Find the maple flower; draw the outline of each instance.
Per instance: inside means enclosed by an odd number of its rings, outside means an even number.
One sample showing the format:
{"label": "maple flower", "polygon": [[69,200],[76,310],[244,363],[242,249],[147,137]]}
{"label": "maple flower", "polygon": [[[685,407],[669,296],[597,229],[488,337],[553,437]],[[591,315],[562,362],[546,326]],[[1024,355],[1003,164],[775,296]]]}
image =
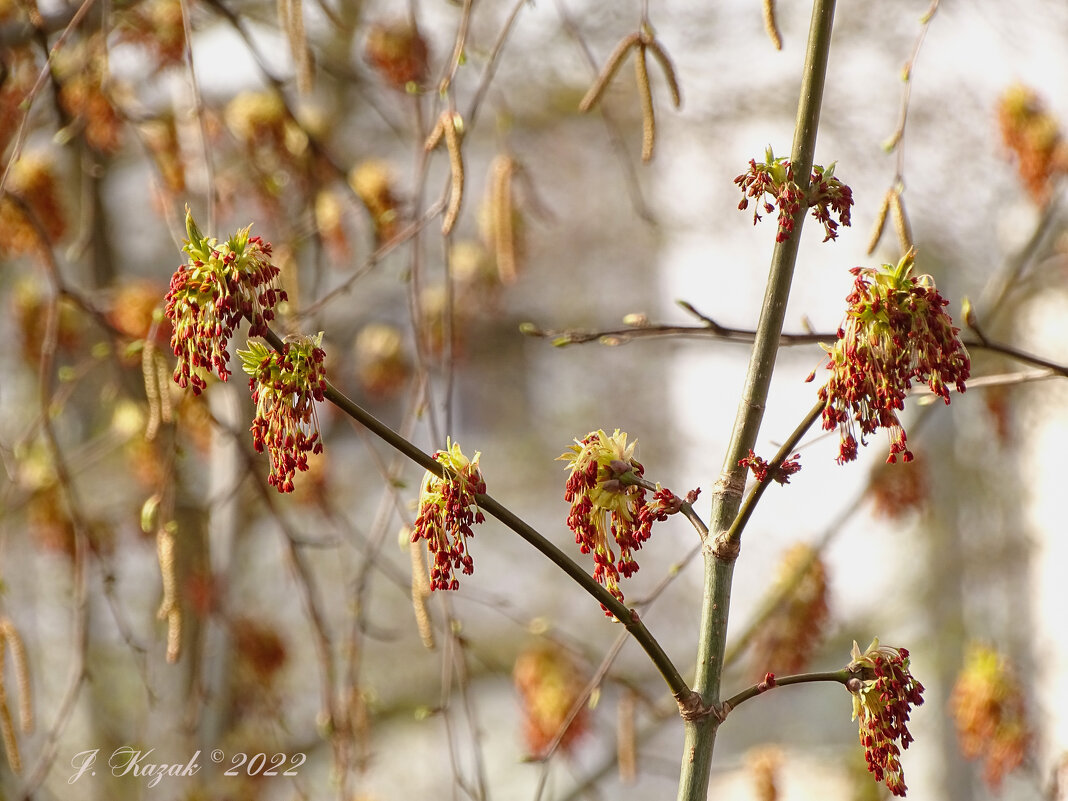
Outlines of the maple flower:
{"label": "maple flower", "polygon": [[[761,220],[760,211],[770,214],[778,207],[778,225],[776,242],[785,242],[793,232],[794,217],[802,206],[813,209],[813,217],[824,226],[825,235],[824,242],[836,239],[838,226],[850,226],[850,208],[853,204],[851,188],[834,177],[835,163],[826,168],[813,164],[809,188],[804,193],[796,183],[790,161],[784,157],[776,158],[770,146],[765,151],[765,161],[760,163],[751,158],[749,169],[734,180],[745,195],[737,208],[747,210],[751,199],[756,205],[753,217],[754,225]],[[838,217],[837,222],[832,218],[832,214]]]}
{"label": "maple flower", "polygon": [[1026,716],[1023,690],[1015,673],[1005,658],[995,650],[983,645],[973,644],[969,649],[964,665],[955,683],[950,699],[950,710],[955,722],[962,754],[969,760],[982,759],[984,763],[984,782],[994,790],[998,789],[1004,776],[1021,765],[1032,742],[1032,737]]}
{"label": "maple flower", "polygon": [[265,334],[267,323],[274,318],[273,308],[278,302],[287,300],[286,293],[275,287],[279,269],[271,263],[271,245],[257,236],[250,236],[250,226],[240,230],[220,245],[216,239],[203,236],[187,207],[186,221],[187,239],[183,249],[189,256],[188,263],[181,265],[172,277],[166,299],[165,315],[173,326],[171,345],[178,362],[172,378],[181,387],[191,386],[194,393],[199,394],[206,386],[206,374],[214,373],[225,382],[229,376],[227,344],[243,316],[251,321],[249,336]]}
{"label": "maple flower", "polygon": [[760,676],[770,669],[782,674],[797,673],[804,670],[824,637],[829,615],[828,603],[829,585],[826,567],[818,552],[812,545],[797,543],[786,551],[776,569],[774,580],[768,591],[769,598],[785,594],[772,613],[767,617],[754,638],[750,659],[753,675]]}
{"label": "maple flower", "polygon": [[769,479],[784,485],[789,483],[790,477],[801,470],[799,453],[783,461],[780,465],[773,470],[770,469],[771,463],[756,455],[750,448],[748,455],[739,460],[738,464],[751,470],[756,480],[761,483]]}
{"label": "maple flower", "polygon": [[259,452],[267,451],[271,466],[268,483],[284,494],[294,490],[293,479],[297,471],[308,471],[308,455],[323,452],[315,401],[323,401],[326,386],[325,369],[325,354],[321,347],[322,332],[314,337],[288,337],[280,353],[259,342],[248,342],[248,350],[237,352],[243,363],[243,370],[251,376],[249,384],[256,412],[251,428],[255,450]]}
{"label": "maple flower", "polygon": [[438,450],[433,458],[447,469],[444,478],[428,470],[424,477],[419,495],[419,512],[410,542],[426,541],[428,552],[434,556],[430,569],[431,590],[456,590],[460,586],[454,571],[460,568],[465,575],[473,574],[473,561],[467,549],[467,538],[473,536],[472,524],[482,524],[486,518],[478,507],[475,495],[486,493],[486,485],[478,466],[479,452],[470,460],[462,453],[460,446],[449,439],[445,450]]}
{"label": "maple flower", "polygon": [[[572,503],[566,525],[574,532],[582,553],[592,553],[595,564],[593,577],[622,602],[623,595],[619,587],[619,577],[629,577],[639,569],[633,555],[650,536],[652,523],[680,511],[683,501],[668,490],[657,486],[651,503],[646,501],[646,490],[636,483],[644,473],[644,467],[633,458],[637,442],[627,443],[627,434],[616,429],[611,437],[602,430],[590,433],[557,459],[569,462],[570,476],[566,484],[565,500]],[[686,500],[692,503],[700,490],[687,494]],[[613,541],[619,550],[618,559],[613,548]]]}
{"label": "maple flower", "polygon": [[513,677],[516,688],[520,695],[524,721],[524,733],[528,749],[535,758],[547,757],[549,746],[557,736],[561,737],[559,745],[566,752],[570,752],[578,741],[589,729],[589,706],[583,703],[572,720],[568,720],[572,708],[582,693],[586,682],[578,665],[559,645],[548,642],[526,648],[518,656],[513,667]]}
{"label": "maple flower", "polygon": [[[950,404],[949,386],[963,393],[970,373],[970,360],[951,318],[943,309],[948,303],[939,293],[930,276],[913,277],[914,251],[910,249],[896,266],[884,265],[879,268],[853,268],[854,289],[847,297],[848,309],[833,346],[823,346],[829,357],[826,367],[832,374],[817,394],[824,405],[821,422],[824,430],[839,428],[841,439],[838,463],[855,460],[858,448],[857,426],[860,430],[859,444],[865,444],[865,436],[882,427],[888,430],[891,443],[888,463],[894,463],[899,453],[905,463],[913,460],[897,411],[904,409],[904,399],[914,381],[926,382],[931,391]],[[806,380],[815,379],[815,370]]]}
{"label": "maple flower", "polygon": [[906,790],[900,758],[901,750],[908,748],[913,739],[907,727],[912,707],[922,705],[924,688],[912,675],[909,669],[909,653],[907,649],[884,646],[875,638],[863,654],[854,640],[849,670],[857,676],[851,682],[853,720],[859,720],[859,739],[864,748],[868,769],[878,781],[883,781],[894,796],[905,796]]}
{"label": "maple flower", "polygon": [[1003,141],[1015,155],[1019,176],[1032,199],[1041,206],[1045,206],[1053,195],[1058,179],[1068,173],[1068,143],[1063,134],[1058,121],[1035,92],[1028,87],[1017,85],[1005,90],[998,102],[997,115]]}

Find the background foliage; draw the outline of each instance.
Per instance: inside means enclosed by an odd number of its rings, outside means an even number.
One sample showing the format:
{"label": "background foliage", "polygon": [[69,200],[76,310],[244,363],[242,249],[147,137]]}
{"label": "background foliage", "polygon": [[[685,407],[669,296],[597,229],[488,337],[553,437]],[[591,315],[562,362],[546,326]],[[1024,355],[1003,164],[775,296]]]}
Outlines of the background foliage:
{"label": "background foliage", "polygon": [[[252,452],[242,376],[194,398],[173,388],[167,328],[156,314],[182,253],[184,205],[219,239],[248,224],[271,243],[290,299],[279,332],[324,333],[328,376],[388,423],[431,451],[451,436],[481,458],[490,491],[567,548],[560,453],[590,429],[627,429],[650,478],[674,489],[711,488],[737,398],[746,349],[724,337],[648,338],[644,322],[700,325],[675,299],[728,326],[751,328],[758,313],[773,224],[752,228],[732,179],[769,144],[785,153],[792,127],[807,9],[782,4],[780,53],[765,34],[758,3],[667,3],[648,12],[681,82],[683,109],[675,112],[660,68],[650,69],[657,124],[655,160],[641,165],[643,115],[628,62],[590,115],[576,109],[616,43],[637,29],[637,3],[251,3],[144,1],[76,6],[0,3],[0,137],[5,173],[0,209],[1,307],[0,609],[7,651],[2,676],[11,723],[0,787],[8,797],[431,797],[563,797],[585,782],[624,798],[669,794],[677,781],[677,714],[641,652],[621,641],[596,604],[499,525],[482,526],[471,543],[477,571],[455,596],[424,598],[405,541],[422,472],[326,406],[319,409],[327,451],[284,497],[266,485],[267,461]],[[841,667],[852,639],[907,643],[929,696],[916,718],[909,787],[924,798],[976,799],[1003,780],[1015,798],[1062,798],[1054,780],[1068,737],[1055,692],[1068,664],[1055,612],[1064,608],[1059,473],[1068,403],[1062,380],[1031,381],[1042,366],[975,348],[975,375],[1003,377],[936,410],[909,404],[917,464],[888,471],[880,438],[860,466],[836,467],[831,439],[806,444],[802,472],[763,500],[737,568],[732,688],[759,678],[798,629],[809,666]],[[897,261],[902,249],[892,219],[873,257],[864,252],[887,189],[900,190],[921,265],[949,298],[971,297],[983,336],[1065,364],[1064,83],[1068,13],[1055,1],[1011,10],[991,1],[944,8],[915,2],[839,9],[817,157],[854,189],[854,227],[822,246],[810,221],[787,318],[787,332],[835,330],[855,265]],[[746,706],[722,729],[715,782],[733,797],[850,797],[857,737],[840,690],[801,687]],[[627,601],[658,598],[642,615],[684,671],[693,650],[701,578],[687,560],[698,539],[676,518],[646,546]],[[195,751],[308,753],[297,780],[224,778],[207,763],[195,781],[142,782],[103,774],[68,785],[75,753],[131,744],[183,763]],[[814,388],[802,382],[821,354],[812,343],[783,351],[761,440],[765,457],[813,404]],[[463,204],[451,235],[440,234],[454,173],[445,150],[423,147],[435,121],[449,107],[463,117]],[[801,541],[822,556],[785,608],[749,642],[747,630]],[[595,693],[548,763],[523,764],[560,731],[560,715],[589,687]],[[155,497],[178,533],[172,540],[141,530],[146,500]],[[617,332],[560,350],[519,330],[524,321],[556,336]],[[1014,710],[1026,710],[1025,737],[995,736]],[[994,686],[1002,703],[984,706],[970,688]],[[18,705],[30,697],[35,726],[21,730]],[[1027,760],[1004,779],[1017,750]],[[24,642],[28,685],[17,665]]]}

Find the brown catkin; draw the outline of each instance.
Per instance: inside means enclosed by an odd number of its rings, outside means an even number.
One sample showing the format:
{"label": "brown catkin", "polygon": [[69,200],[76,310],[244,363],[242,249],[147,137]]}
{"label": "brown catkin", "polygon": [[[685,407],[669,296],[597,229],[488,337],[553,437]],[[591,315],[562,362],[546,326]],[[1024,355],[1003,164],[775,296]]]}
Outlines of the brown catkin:
{"label": "brown catkin", "polygon": [[20,753],[10,710],[7,701],[6,693],[3,689],[3,682],[0,680],[0,733],[11,770],[17,775],[21,773],[22,765]]}
{"label": "brown catkin", "polygon": [[655,117],[646,59],[646,43],[639,41],[635,56],[635,72],[641,104],[643,127],[642,150],[642,160],[647,163],[652,159],[655,140]]}
{"label": "brown catkin", "polygon": [[157,550],[162,582],[163,597],[157,617],[162,620],[166,620],[168,625],[166,658],[168,663],[176,663],[180,655],[182,618],[177,589],[178,585],[175,552],[176,545],[174,533],[162,527],[157,534]]}
{"label": "brown catkin", "polygon": [[8,702],[8,697],[5,679],[5,673],[3,669],[6,655],[6,636],[0,635],[0,735],[10,767],[16,775],[21,773],[21,758],[12,718]]}
{"label": "brown catkin", "polygon": [[896,193],[895,189],[891,187],[885,194],[878,212],[873,232],[866,251],[867,255],[872,255],[881,239],[883,234],[892,196]]}
{"label": "brown catkin", "polygon": [[442,224],[442,233],[447,236],[452,230],[458,218],[463,198],[464,170],[460,141],[463,122],[459,114],[447,111],[443,115],[441,123],[449,157],[451,174],[451,183],[449,203]]}
{"label": "brown catkin", "polygon": [[490,209],[493,245],[499,278],[502,284],[509,285],[514,284],[517,279],[517,264],[514,219],[515,211],[513,201],[512,180],[515,170],[515,163],[511,156],[498,156],[491,166]]}
{"label": "brown catkin", "polygon": [[775,16],[775,0],[763,0],[762,4],[763,18],[765,29],[774,46],[778,50],[782,51],[782,40]]}
{"label": "brown catkin", "polygon": [[435,646],[435,639],[428,607],[427,600],[431,593],[427,566],[424,560],[422,547],[420,543],[408,542],[412,570],[411,593],[414,614],[421,642],[429,650],[433,650]]}
{"label": "brown catkin", "polygon": [[424,145],[424,150],[428,152],[432,151],[440,142],[443,136],[444,127],[442,121],[443,117],[439,117],[435,124]]}
{"label": "brown catkin", "polygon": [[[147,339],[143,344],[141,364],[143,381],[145,390],[148,409],[148,417],[145,432],[145,439],[150,442],[155,439],[162,417],[160,384],[153,345]],[[164,389],[167,384],[163,384]]]}
{"label": "brown catkin", "polygon": [[674,107],[678,109],[681,105],[681,93],[674,65],[663,46],[656,40],[651,38],[646,41],[646,45],[661,66],[668,84]]}
{"label": "brown catkin", "polygon": [[898,235],[902,252],[908,252],[913,246],[913,239],[910,224],[904,208],[901,192],[895,188],[890,199],[890,207],[895,229]]}
{"label": "brown catkin", "polygon": [[[24,643],[21,637],[10,620],[5,618],[0,624],[0,636],[6,644],[10,643],[14,670],[19,698],[19,707],[20,727],[22,731],[28,733],[33,730],[34,724],[28,660]],[[0,671],[4,668],[0,658]]]}
{"label": "brown catkin", "polygon": [[171,374],[165,358],[157,348],[153,347],[157,379],[157,384],[160,390],[159,396],[160,414],[162,422],[170,424],[173,420],[173,410],[170,391],[171,385]]}
{"label": "brown catkin", "polygon": [[584,113],[590,110],[599,100],[608,84],[618,70],[627,52],[638,43],[641,37],[639,33],[633,33],[621,40],[609,57],[605,65],[579,104],[579,110]]}

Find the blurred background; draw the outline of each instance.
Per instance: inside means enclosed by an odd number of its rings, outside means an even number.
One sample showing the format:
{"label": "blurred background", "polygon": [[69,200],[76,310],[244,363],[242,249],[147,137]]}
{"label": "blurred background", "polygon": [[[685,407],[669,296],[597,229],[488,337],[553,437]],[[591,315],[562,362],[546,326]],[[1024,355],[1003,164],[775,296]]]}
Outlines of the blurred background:
{"label": "blurred background", "polygon": [[[626,430],[649,477],[680,494],[702,487],[696,510],[705,517],[737,406],[749,348],[694,329],[684,337],[652,336],[659,325],[702,326],[678,301],[725,326],[751,330],[760,311],[775,221],[754,225],[733,181],[755,157],[789,154],[810,11],[806,3],[776,5],[777,50],[758,1],[654,3],[647,18],[674,65],[683,101],[676,111],[659,63],[649,60],[656,119],[655,158],[642,164],[642,118],[630,54],[590,114],[577,107],[619,41],[638,30],[643,5],[562,0],[483,3],[175,0],[72,4],[0,0],[0,149],[0,309],[0,655],[0,798],[89,799],[661,798],[674,796],[683,739],[676,709],[648,660],[586,594],[509,530],[490,519],[469,543],[476,567],[457,592],[424,597],[408,537],[423,472],[327,405],[318,410],[326,450],[283,496],[265,483],[270,468],[247,434],[253,412],[241,373],[195,397],[176,388],[163,297],[182,259],[185,207],[220,242],[245,225],[271,243],[288,299],[274,325],[279,334],[324,334],[328,376],[340,389],[428,452],[453,439],[480,461],[490,492],[592,571],[567,528],[560,453],[592,430]],[[813,219],[805,225],[785,331],[834,334],[857,266],[896,263],[910,240],[960,326],[963,297],[976,308],[971,389],[948,407],[917,394],[903,415],[916,462],[886,466],[887,441],[873,437],[855,464],[836,465],[837,437],[811,432],[801,447],[803,471],[766,493],[746,532],[732,596],[728,696],[765,675],[843,667],[853,640],[907,647],[926,692],[903,764],[911,798],[1065,799],[1068,722],[1057,691],[1068,674],[1063,483],[1057,466],[1068,444],[1068,238],[1063,194],[1068,163],[1068,10],[1062,2],[942,4],[911,0],[839,7],[815,159],[853,189],[852,225],[827,244]],[[745,704],[721,727],[712,793],[736,799],[878,799],[841,687],[820,684],[789,688]],[[692,676],[702,583],[695,530],[679,516],[657,525],[624,592],[689,681]],[[822,349],[809,343],[782,349],[756,453],[769,459],[814,403]],[[199,751],[197,776],[148,781],[102,768],[71,783],[80,752],[155,748],[146,761],[184,764]],[[447,108],[462,116],[463,203],[453,232],[443,237],[440,222],[458,174],[445,144],[427,152],[425,140]],[[240,755],[294,755],[293,776],[264,776]],[[889,190],[902,201],[876,242],[872,233]]]}

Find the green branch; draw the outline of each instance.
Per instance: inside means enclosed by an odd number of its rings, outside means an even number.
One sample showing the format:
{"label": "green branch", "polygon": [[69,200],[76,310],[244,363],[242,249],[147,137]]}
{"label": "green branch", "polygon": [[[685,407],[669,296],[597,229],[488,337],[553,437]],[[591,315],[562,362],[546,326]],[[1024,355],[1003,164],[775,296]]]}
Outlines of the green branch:
{"label": "green branch", "polygon": [[[727,535],[741,503],[746,473],[738,463],[754,445],[761,424],[779,344],[807,204],[800,204],[794,215],[792,235],[776,245],[742,395],[724,464],[714,493],[711,520],[711,535],[705,542],[705,579],[695,687],[705,709],[718,708],[734,564],[740,545],[740,537]],[[835,0],[814,0],[791,157],[792,171],[802,195],[808,189],[827,68]],[[710,714],[686,721],[678,801],[706,801],[716,733],[721,720]]]}
{"label": "green branch", "polygon": [[821,400],[816,403],[779,449],[775,456],[768,465],[768,478],[755,484],[746,498],[733,522],[723,538],[726,542],[738,542],[745,527],[762,495],[772,481],[777,470],[790,455],[815,421],[820,417],[825,405]]}
{"label": "green branch", "polygon": [[834,682],[846,685],[856,675],[848,667],[837,671],[817,672],[776,677],[772,674],[768,674],[768,678],[732,696],[723,702],[721,712],[724,717],[745,701],[755,697],[777,687],[816,682]]}
{"label": "green branch", "polygon": [[[519,535],[556,565],[615,616],[649,656],[667,684],[682,709],[691,709],[697,706],[696,697],[666,653],[634,611],[625,606],[555,545],[516,515],[487,494],[476,494],[476,500],[479,507]],[[328,381],[323,395],[329,402],[408,458],[438,476],[446,477],[446,470],[440,463],[350,399]],[[274,331],[268,330],[263,337],[277,350],[282,351],[284,342]]]}

